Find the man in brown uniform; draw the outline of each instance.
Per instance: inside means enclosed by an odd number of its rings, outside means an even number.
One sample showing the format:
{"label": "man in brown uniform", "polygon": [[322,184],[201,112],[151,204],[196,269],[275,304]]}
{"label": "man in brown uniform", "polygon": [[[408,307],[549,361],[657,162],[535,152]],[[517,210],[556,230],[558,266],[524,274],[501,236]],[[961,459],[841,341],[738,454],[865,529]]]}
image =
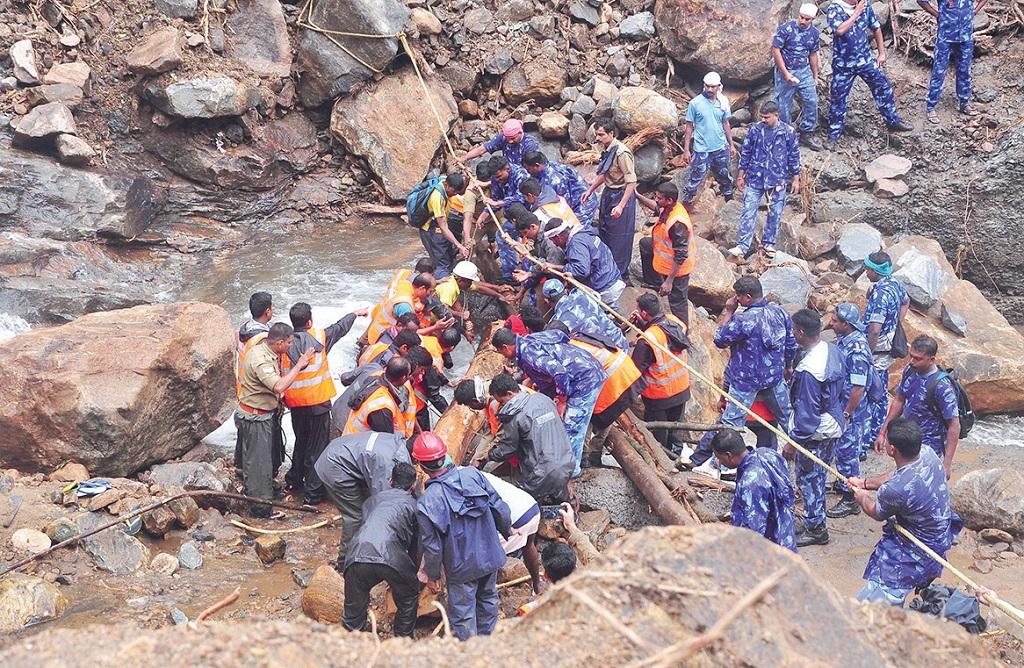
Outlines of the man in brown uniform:
{"label": "man in brown uniform", "polygon": [[[284,377],[280,372],[280,357],[287,352],[293,340],[293,328],[285,323],[276,323],[270,327],[266,339],[251,349],[244,359],[238,378],[241,389],[238,396],[238,407],[234,416],[237,433],[237,449],[241,454],[244,490],[247,495],[269,500],[273,498],[273,479],[276,468],[273,454],[275,434],[280,430],[279,402],[282,395],[306,366],[315,351],[311,348],[306,350]],[[252,507],[251,512],[255,517],[270,517],[270,506],[259,504]]]}
{"label": "man in brown uniform", "polygon": [[635,194],[637,183],[634,155],[630,149],[615,137],[615,124],[609,119],[601,119],[595,123],[595,137],[604,149],[597,171],[598,176],[581,199],[585,202],[601,185],[606,186],[601,195],[597,226],[601,240],[611,249],[617,269],[624,280],[628,280],[628,273],[635,231]]}

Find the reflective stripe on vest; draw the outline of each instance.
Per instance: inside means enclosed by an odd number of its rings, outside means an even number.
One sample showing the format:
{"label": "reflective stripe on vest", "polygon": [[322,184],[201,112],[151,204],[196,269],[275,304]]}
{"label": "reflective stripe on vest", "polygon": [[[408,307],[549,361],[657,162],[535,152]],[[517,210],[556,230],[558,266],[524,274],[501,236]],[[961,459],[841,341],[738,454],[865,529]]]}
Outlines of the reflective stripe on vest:
{"label": "reflective stripe on vest", "polygon": [[[688,389],[690,385],[689,370],[651,342],[654,341],[662,347],[668,349],[668,339],[664,331],[656,323],[647,328],[644,335],[651,345],[655,358],[655,363],[650,366],[645,374],[648,380],[648,386],[642,391],[642,396],[652,399],[662,399],[674,396]],[[663,316],[681,326],[685,333],[686,325],[672,315]],[[684,350],[675,355],[685,362],[688,361],[688,351]]]}
{"label": "reflective stripe on vest", "polygon": [[[327,356],[325,331],[311,328],[307,332],[321,344],[322,349],[313,356],[308,364],[296,377],[294,381],[284,393],[284,403],[290,408],[318,405],[331,400],[336,395],[336,389],[331,376]],[[292,364],[286,353],[281,358],[282,373],[287,373]]]}
{"label": "reflective stripe on vest", "polygon": [[389,345],[383,342],[379,341],[378,342],[367,346],[359,356],[357,362],[357,366],[365,366],[377,360],[382,354],[388,350]]}
{"label": "reflective stripe on vest", "polygon": [[652,229],[653,255],[652,265],[655,271],[665,277],[670,273],[674,260],[674,251],[669,234],[671,227],[676,224],[681,224],[686,227],[688,235],[688,253],[687,258],[676,272],[676,276],[682,276],[690,274],[693,269],[696,258],[696,250],[691,221],[682,204],[677,203],[669,213],[665,223],[657,222]]}
{"label": "reflective stripe on vest", "polygon": [[[412,435],[415,421],[415,413],[412,409],[411,400],[405,412],[402,412],[397,402],[387,387],[382,386],[369,395],[360,406],[352,411],[346,424],[342,435],[349,435],[363,432],[371,431],[368,421],[369,415],[379,410],[388,410],[392,411],[394,433],[408,437]],[[406,382],[406,388],[412,397],[412,387]]]}
{"label": "reflective stripe on vest", "polygon": [[397,318],[394,314],[394,308],[399,304],[403,303],[408,304],[410,308],[414,308],[414,302],[411,283],[408,283],[409,290],[407,292],[402,285],[398,286],[396,294],[380,304],[366,332],[367,339],[370,344],[376,343],[384,333],[397,324]]}
{"label": "reflective stripe on vest", "polygon": [[582,341],[571,339],[569,343],[586,351],[599,361],[606,372],[607,378],[603,385],[594,408],[594,414],[600,414],[618,400],[641,376],[640,372],[629,356],[622,350],[611,350]]}
{"label": "reflective stripe on vest", "polygon": [[564,197],[559,196],[557,201],[548,203],[540,206],[533,212],[541,222],[541,230],[549,220],[556,218],[568,223],[572,226],[579,226],[580,222]]}
{"label": "reflective stripe on vest", "polygon": [[244,360],[253,347],[264,341],[267,338],[268,332],[260,332],[249,339],[244,345],[242,351],[236,353],[236,365],[235,369],[236,381],[236,395],[238,399],[241,399],[243,389],[241,382],[241,378]]}

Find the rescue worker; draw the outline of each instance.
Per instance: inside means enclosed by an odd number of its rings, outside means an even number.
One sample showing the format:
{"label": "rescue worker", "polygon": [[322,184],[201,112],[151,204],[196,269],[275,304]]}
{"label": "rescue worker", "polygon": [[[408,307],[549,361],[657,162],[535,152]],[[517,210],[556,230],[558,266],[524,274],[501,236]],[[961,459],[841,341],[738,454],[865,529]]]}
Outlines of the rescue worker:
{"label": "rescue worker", "polygon": [[[357,363],[357,369],[374,364],[378,365],[381,371],[394,356],[406,357],[410,348],[421,345],[422,339],[413,328],[400,330],[390,343],[386,342],[387,335],[383,336],[378,342],[366,347],[359,356]],[[403,318],[412,314],[403,314]],[[349,377],[349,373],[344,375]]]}
{"label": "rescue worker", "polygon": [[567,290],[561,280],[554,278],[545,281],[542,292],[547,300],[553,304],[551,319],[560,321],[566,325],[569,335],[583,334],[602,338],[621,350],[628,352],[629,344],[623,332],[596,302],[582,290],[578,288]]}
{"label": "rescue worker", "polygon": [[533,178],[539,181],[542,187],[549,187],[557,194],[567,201],[581,224],[591,226],[593,223],[599,204],[597,197],[583,202],[583,196],[589,186],[580,173],[570,165],[551,161],[540,150],[527,153],[523,159],[523,166]]}
{"label": "rescue worker", "polygon": [[[688,369],[666,353],[666,349],[684,362],[688,362],[688,350],[689,344],[686,325],[673,315],[664,313],[658,296],[652,293],[646,293],[637,298],[637,308],[630,316],[631,322],[644,330],[644,335],[638,338],[632,353],[632,361],[642,376],[645,386],[642,392],[645,421],[657,421],[679,422],[684,414],[686,404],[690,397],[690,381]],[[677,432],[666,429],[652,429],[652,433],[665,450],[677,456],[682,450],[682,444],[678,439]]]}
{"label": "rescue worker", "polygon": [[[834,344],[821,340],[821,319],[817,313],[808,309],[801,309],[792,316],[793,334],[803,353],[793,373],[791,385],[792,407],[792,421],[788,434],[794,441],[826,462],[831,461],[837,441],[842,435],[845,426],[843,414],[846,405],[844,398],[847,373],[843,356]],[[827,471],[787,442],[782,451],[787,459],[796,459],[796,478],[803,500],[803,525],[796,535],[797,546],[824,545],[829,542],[825,510],[825,499]]]}
{"label": "rescue worker", "polygon": [[468,248],[473,249],[485,231],[490,241],[494,243],[494,230],[490,215],[486,209],[486,196],[480,196],[489,185],[491,173],[488,159],[484,158],[475,167],[475,179],[468,184],[464,194],[453,199],[452,208],[461,214],[462,222],[460,226],[463,244]]}
{"label": "rescue worker", "polygon": [[414,313],[418,310],[422,310],[427,301],[434,293],[436,282],[434,276],[426,272],[415,275],[409,282],[399,282],[393,295],[385,295],[385,299],[375,308],[371,312],[371,321],[364,336],[368,345],[376,343],[382,335],[397,324],[397,318],[404,313]]}
{"label": "rescue worker", "polygon": [[[475,376],[471,379],[464,379],[456,385],[453,395],[454,401],[458,404],[467,406],[476,411],[484,411],[487,420],[490,436],[496,436],[502,424],[498,419],[497,414],[500,406],[494,398],[489,396],[488,387],[484,379],[479,376]],[[519,386],[521,392],[530,393],[535,391],[521,384]]]}
{"label": "rescue worker", "polygon": [[484,459],[475,462],[478,468],[487,461],[506,462],[515,456],[517,463],[513,470],[513,479],[518,486],[527,492],[541,505],[556,505],[569,499],[568,483],[577,464],[562,422],[559,418],[556,406],[552,399],[540,393],[523,392],[510,373],[500,373],[492,380],[489,387],[490,395],[498,405],[497,418],[501,425],[490,449]]}
{"label": "rescue worker", "polygon": [[[404,268],[397,270],[386,286],[383,297],[380,302],[371,307],[370,314],[371,321],[378,319],[380,310],[397,294],[411,295],[413,291],[412,279],[422,273],[433,275],[436,270],[436,264],[429,256],[418,260],[414,269]],[[366,332],[357,342],[364,347],[368,342]],[[422,309],[422,303],[416,307]],[[392,325],[392,331],[396,325]]]}
{"label": "rescue worker", "polygon": [[637,196],[641,204],[655,213],[656,217],[650,236],[645,236],[638,242],[644,281],[647,285],[657,288],[660,295],[667,297],[671,313],[688,326],[688,295],[689,279],[696,262],[696,244],[690,219],[685,207],[678,201],[678,189],[671,181],[658,185],[653,199],[641,195]]}
{"label": "rescue worker", "polygon": [[484,281],[476,264],[467,260],[462,260],[453,268],[452,275],[438,283],[435,289],[435,295],[458,321],[461,328],[467,335],[467,339],[472,341],[473,329],[470,310],[464,299],[460,299],[465,291],[477,292],[484,295],[507,302],[512,300],[509,295],[515,291],[511,286],[499,286]]}
{"label": "rescue worker", "polygon": [[610,119],[604,118],[596,121],[594,125],[595,137],[604,150],[597,169],[598,176],[583,195],[581,200],[584,204],[600,187],[604,186],[599,203],[597,227],[601,239],[611,251],[620,279],[627,279],[635,232],[635,193],[637,185],[634,156],[631,150],[615,137],[615,123]]}
{"label": "rescue worker", "polygon": [[[909,132],[914,128],[902,121],[898,113],[892,84],[882,69],[887,61],[881,25],[870,3],[865,0],[858,0],[855,5],[842,0],[837,0],[828,5],[826,12],[828,26],[834,32],[833,45],[832,74],[829,109],[829,130],[826,148],[832,151],[843,133],[847,110],[848,97],[856,78],[861,78],[869,87],[876,104],[890,132]],[[870,52],[869,36],[874,39],[877,49],[877,57]]]}
{"label": "rescue worker", "polygon": [[787,463],[775,450],[766,448],[750,448],[745,445],[742,435],[737,431],[727,429],[718,431],[710,443],[717,459],[723,466],[736,469],[736,483],[731,510],[731,521],[733,526],[749,529],[782,547],[796,552],[794,507],[795,494]]}
{"label": "rescue worker", "polygon": [[593,357],[574,346],[570,345],[568,336],[559,331],[544,331],[518,337],[509,330],[504,328],[498,330],[492,339],[495,349],[509,360],[514,360],[530,380],[538,391],[552,398],[565,397],[566,407],[563,420],[575,460],[573,478],[580,476],[583,448],[587,430],[593,410],[607,375],[601,366]]}
{"label": "rescue worker", "polygon": [[[241,377],[241,371],[246,357],[251,350],[265,340],[270,327],[270,321],[273,316],[272,297],[268,292],[256,292],[251,295],[249,301],[249,309],[252,317],[240,326],[236,334],[236,360],[235,367],[236,389],[236,399],[241,399],[242,392]],[[236,472],[240,473],[242,469],[242,461],[240,448],[236,447],[234,455],[234,464]]]}
{"label": "rescue worker", "polygon": [[[275,440],[280,438],[280,426],[279,399],[292,384],[316,353],[311,347],[302,353],[289,371],[282,376],[279,365],[280,357],[287,352],[293,341],[293,328],[285,323],[276,323],[271,326],[265,339],[250,350],[244,359],[239,376],[241,388],[234,420],[237,431],[236,450],[240,455],[245,494],[267,500],[273,499],[273,481],[275,469],[280,465]],[[270,506],[255,503],[250,510],[255,517],[270,518]]]}
{"label": "rescue worker", "polygon": [[521,286],[520,291],[513,298],[512,303],[520,303],[524,296],[529,295],[529,304],[535,304],[537,299],[537,289],[546,277],[553,276],[544,270],[543,265],[560,266],[566,261],[563,249],[557,246],[541,232],[543,225],[534,213],[530,212],[522,205],[511,206],[506,216],[515,222],[517,232],[522,240],[533,242],[532,256],[541,261],[540,265],[524,260],[524,268],[513,271],[513,277]]}
{"label": "rescue worker", "polygon": [[395,464],[390,477],[390,488],[377,493],[365,503],[365,522],[352,539],[343,569],[345,585],[343,626],[350,631],[365,631],[371,590],[381,582],[386,582],[395,604],[394,633],[396,637],[412,637],[416,623],[420,589],[417,574],[420,557],[417,501],[412,492],[418,477],[412,464],[400,462]]}
{"label": "rescue worker", "polygon": [[574,226],[582,224],[565,198],[559,195],[549,187],[542,187],[538,180],[531,177],[524,181],[520,186],[520,192],[528,209],[533,212],[542,223],[555,218],[568,222]]}
{"label": "rescue worker", "polygon": [[366,500],[372,496],[387,489],[394,465],[401,462],[410,463],[410,452],[411,440],[400,434],[391,434],[372,431],[366,431],[340,437],[331,441],[314,465],[317,475],[322,481],[327,494],[342,516],[338,558],[335,569],[343,573],[349,542],[363,524],[363,507]]}
{"label": "rescue worker", "polygon": [[817,85],[820,67],[820,33],[813,23],[818,11],[817,4],[806,2],[800,6],[797,19],[788,21],[778,28],[772,42],[772,53],[775,66],[774,75],[775,102],[779,106],[781,122],[793,126],[792,107],[794,96],[799,93],[801,100],[801,117],[799,125],[799,140],[802,145],[819,152],[823,146],[812,134],[817,125],[818,111]]}
{"label": "rescue worker", "polygon": [[411,455],[428,476],[425,489],[418,502],[417,511],[423,557],[419,579],[435,593],[439,592],[442,567],[447,587],[448,616],[454,636],[463,641],[475,635],[490,635],[498,621],[499,601],[496,578],[498,571],[507,561],[499,538],[509,538],[513,533],[509,508],[479,470],[472,467],[459,468],[453,462],[444,443],[435,433],[425,432],[416,437]]}
{"label": "rescue worker", "polygon": [[410,362],[403,358],[395,357],[389,361],[383,374],[372,377],[349,401],[351,411],[342,435],[349,435],[366,431],[401,434],[407,437],[412,436],[416,428],[415,409],[413,391],[409,381],[413,373]]}
{"label": "rescue worker", "polygon": [[315,352],[314,356],[283,395],[284,404],[289,408],[295,438],[290,469],[285,478],[287,488],[294,493],[303,492],[305,505],[318,505],[323,499],[322,484],[312,468],[330,439],[330,409],[336,390],[331,374],[328,356],[331,350],[351,329],[357,317],[367,315],[367,309],[361,309],[344,316],[336,322],[321,330],[313,327],[311,306],[300,301],[290,308],[289,318],[294,329],[293,343],[281,358],[281,367],[286,373],[303,352],[311,347]]}
{"label": "rescue worker", "polygon": [[573,226],[557,219],[551,219],[544,228],[544,236],[555,245],[564,250],[564,265],[545,263],[542,268],[550,272],[566,272],[585,285],[600,294],[602,301],[615,308],[625,286],[610,249],[598,236],[594,229],[581,226]]}
{"label": "rescue worker", "polygon": [[971,75],[974,47],[974,18],[986,5],[989,0],[939,0],[935,6],[930,0],[918,0],[918,5],[936,19],[937,25],[932,71],[926,98],[926,119],[933,124],[941,123],[935,110],[940,98],[952,50],[956,51],[955,69],[956,89],[960,113],[967,116],[976,116],[979,112],[970,103],[973,96]]}
{"label": "rescue worker", "polygon": [[[869,559],[863,577],[867,582],[858,595],[858,601],[879,601],[901,607],[912,589],[925,587],[942,574],[942,565],[911,544],[897,532],[895,525],[903,527],[941,556],[945,556],[962,528],[962,519],[950,508],[950,497],[942,462],[931,448],[922,447],[921,432],[913,419],[895,418],[888,425],[885,449],[896,465],[896,469],[868,479],[851,479],[855,500],[869,517],[886,523],[879,541]],[[877,495],[870,494],[867,490],[877,490]]]}
{"label": "rescue worker", "polygon": [[539,151],[539,144],[533,136],[525,134],[523,123],[519,119],[509,118],[503,123],[501,132],[485,143],[477,146],[462,155],[459,161],[464,164],[487,153],[501,151],[503,158],[510,163],[518,166],[522,164],[524,156],[532,151]]}
{"label": "rescue worker", "polygon": [[540,569],[540,559],[536,544],[536,540],[541,518],[541,509],[536,500],[526,491],[492,474],[480,471],[510,509],[512,535],[507,539],[501,538],[503,551],[510,556],[521,550],[523,562],[531,578],[531,584],[535,595],[541,594],[545,589]]}
{"label": "rescue worker", "polygon": [[690,212],[695,197],[710,170],[715,179],[726,202],[732,200],[734,185],[729,169],[730,160],[737,154],[732,139],[730,119],[732,115],[729,99],[722,93],[721,76],[716,72],[708,72],[703,79],[703,89],[701,94],[691,99],[687,106],[683,152],[683,162],[690,165],[689,175],[683,193],[682,203]]}
{"label": "rescue worker", "polygon": [[406,357],[423,371],[414,375],[413,387],[417,422],[424,431],[430,430],[430,417],[428,405],[432,405],[439,414],[443,414],[448,407],[448,401],[441,393],[441,389],[448,387],[450,382],[444,371],[444,356],[450,353],[461,340],[461,336],[454,328],[443,331],[440,337],[423,337],[421,345],[411,349]]}
{"label": "rescue worker", "polygon": [[427,197],[425,205],[429,216],[419,230],[419,236],[424,249],[437,266],[434,275],[438,280],[448,275],[459,256],[468,257],[470,252],[451,231],[449,224],[449,218],[451,211],[451,201],[453,197],[464,194],[467,186],[465,175],[456,172],[446,176],[441,182],[441,188],[433,188]]}
{"label": "rescue worker", "polygon": [[738,190],[744,190],[743,205],[739,226],[737,245],[726,252],[737,261],[747,255],[753,242],[758,210],[762,200],[768,198],[768,212],[762,239],[762,248],[769,259],[774,256],[777,236],[788,194],[797,195],[800,190],[800,156],[797,135],[793,127],[780,121],[779,107],[775,102],[769,101],[760,105],[760,120],[749,128],[742,149],[736,186]]}
{"label": "rescue worker", "polygon": [[[519,190],[520,186],[529,176],[525,169],[517,164],[513,164],[501,156],[493,156],[489,161],[489,169],[491,173],[491,198],[487,203],[492,209],[505,211],[515,203],[523,203],[523,198]],[[519,257],[505,236],[515,239],[515,225],[509,220],[503,220],[501,224],[504,235],[499,232],[496,238],[500,265],[504,279],[510,280],[519,263]]]}

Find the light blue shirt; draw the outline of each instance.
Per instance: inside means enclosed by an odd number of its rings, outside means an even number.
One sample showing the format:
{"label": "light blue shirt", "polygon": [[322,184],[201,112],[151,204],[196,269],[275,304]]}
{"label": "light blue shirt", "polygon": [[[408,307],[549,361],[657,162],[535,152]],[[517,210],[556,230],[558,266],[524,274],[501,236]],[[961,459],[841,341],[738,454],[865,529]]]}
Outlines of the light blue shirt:
{"label": "light blue shirt", "polygon": [[702,153],[708,153],[727,148],[727,142],[723,122],[732,117],[729,100],[720,93],[714,101],[708,99],[706,95],[702,93],[689,101],[685,120],[693,125],[694,130],[692,151]]}

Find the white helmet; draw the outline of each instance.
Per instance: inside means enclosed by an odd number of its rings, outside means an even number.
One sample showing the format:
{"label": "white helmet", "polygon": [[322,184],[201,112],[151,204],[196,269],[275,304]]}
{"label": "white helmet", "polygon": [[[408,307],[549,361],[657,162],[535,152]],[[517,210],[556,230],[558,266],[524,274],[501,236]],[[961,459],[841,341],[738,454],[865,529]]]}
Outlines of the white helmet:
{"label": "white helmet", "polygon": [[473,281],[480,281],[481,279],[479,271],[476,265],[472,262],[463,260],[457,263],[451,272],[454,276]]}
{"label": "white helmet", "polygon": [[703,84],[710,86],[719,86],[722,84],[720,75],[716,72],[711,71],[706,74],[703,79]]}

